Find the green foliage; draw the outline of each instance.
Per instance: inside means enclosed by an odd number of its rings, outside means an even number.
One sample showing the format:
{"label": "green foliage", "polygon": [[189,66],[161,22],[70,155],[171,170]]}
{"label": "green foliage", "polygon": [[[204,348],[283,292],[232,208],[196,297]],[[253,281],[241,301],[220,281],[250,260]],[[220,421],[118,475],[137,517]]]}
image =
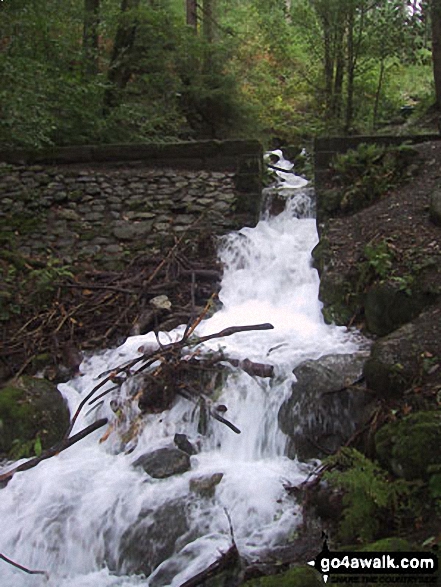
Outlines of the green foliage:
{"label": "green foliage", "polygon": [[394,255],[393,251],[386,240],[383,240],[375,244],[367,244],[364,249],[364,256],[366,257],[368,264],[374,271],[376,276],[382,279],[386,279],[389,275],[393,265]]}
{"label": "green foliage", "polygon": [[13,460],[18,460],[24,458],[29,458],[35,456],[37,457],[41,455],[42,451],[41,438],[37,435],[34,440],[30,440],[24,441],[19,439],[15,439],[12,443],[12,447],[8,454],[9,458]]}
{"label": "green foliage", "polygon": [[60,279],[74,277],[68,266],[63,265],[59,259],[53,258],[49,258],[45,266],[41,268],[32,269],[29,273],[28,279],[35,289],[37,294],[46,294],[52,292],[57,286],[55,282]]}
{"label": "green foliage", "polygon": [[[278,0],[217,0],[212,24],[214,43],[204,39],[202,23],[197,34],[185,24],[185,3],[181,0],[143,2],[122,14],[120,1],[101,1],[98,30],[99,47],[85,52],[83,45],[84,3],[66,0],[61,11],[58,0],[1,2],[0,43],[0,146],[38,148],[43,146],[87,143],[132,142],[211,137],[256,136],[269,145],[274,135],[286,142],[342,128],[349,98],[348,55],[349,16],[353,13],[356,48],[352,126],[358,130],[370,129],[374,123],[392,121],[401,106],[411,100],[412,104],[432,94],[430,53],[418,9],[414,15],[404,12],[399,2],[380,1],[371,6],[362,1],[335,0],[330,1]],[[329,94],[325,78],[326,46],[332,47],[333,75],[336,80],[336,60],[341,53],[345,64],[342,86]],[[118,27],[123,24],[132,37],[126,48],[113,60]],[[86,57],[96,56],[97,73],[88,71]],[[116,66],[121,74],[118,82],[109,74]],[[105,99],[112,95],[112,105],[109,109]]]}
{"label": "green foliage", "polygon": [[44,309],[54,296],[57,287],[56,282],[73,276],[71,268],[55,258],[49,258],[44,264],[25,258],[15,251],[2,250],[0,256],[0,321],[6,321],[23,313],[27,307],[34,313],[39,309]]}
{"label": "green foliage", "polygon": [[432,465],[428,467],[428,471],[430,475],[429,482],[429,492],[430,496],[434,503],[436,509],[438,513],[441,513],[441,465]]}
{"label": "green foliage", "polygon": [[362,143],[355,149],[350,149],[346,153],[338,155],[331,166],[334,173],[333,182],[341,191],[340,210],[345,213],[353,212],[361,209],[376,201],[402,181],[405,176],[404,170],[410,162],[415,154],[414,149],[406,143],[396,146],[384,146],[371,143]]}
{"label": "green foliage", "polygon": [[397,522],[400,512],[404,507],[404,502],[410,497],[410,485],[403,480],[392,480],[385,470],[355,449],[343,448],[338,454],[327,459],[327,463],[335,469],[325,474],[325,478],[335,487],[344,491],[343,503],[344,507],[343,517],[339,529],[340,538],[345,542],[356,540],[369,541],[375,538],[383,524],[388,524],[391,520]]}

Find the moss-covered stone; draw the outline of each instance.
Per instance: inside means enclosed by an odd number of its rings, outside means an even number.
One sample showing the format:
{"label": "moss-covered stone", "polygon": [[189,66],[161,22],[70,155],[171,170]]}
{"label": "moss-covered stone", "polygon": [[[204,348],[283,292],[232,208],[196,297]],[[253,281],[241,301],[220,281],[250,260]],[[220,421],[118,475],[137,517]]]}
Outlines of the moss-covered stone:
{"label": "moss-covered stone", "polygon": [[320,574],[312,568],[307,566],[297,566],[284,573],[250,580],[243,584],[243,587],[323,587],[323,581]]}
{"label": "moss-covered stone", "polygon": [[358,306],[357,297],[352,293],[354,290],[345,276],[335,273],[326,273],[322,278],[320,283],[319,296],[320,301],[324,304],[322,311],[324,318],[327,323],[335,323],[341,325],[347,325],[357,311]]}
{"label": "moss-covered stone", "polygon": [[390,283],[378,283],[369,289],[365,297],[365,310],[366,324],[369,332],[383,337],[414,318],[420,313],[422,309],[428,305],[430,301],[427,297],[417,291],[409,294]]}
{"label": "moss-covered stone", "polygon": [[61,440],[69,424],[69,413],[64,401],[54,384],[44,379],[27,376],[23,376],[10,382],[0,390],[0,453],[11,456],[12,449],[18,445],[26,445],[39,437],[43,449],[48,448]]}
{"label": "moss-covered stone", "polygon": [[401,396],[418,378],[420,368],[418,358],[420,353],[424,350],[418,338],[418,330],[412,321],[379,340],[373,345],[370,357],[365,365],[364,374],[368,388],[385,398]]}
{"label": "moss-covered stone", "polygon": [[375,437],[375,444],[378,457],[382,464],[395,474],[410,480],[417,479],[427,479],[430,474],[428,467],[435,465],[441,465],[441,455],[440,451],[441,441],[441,410],[431,412],[419,412],[408,416],[399,421],[387,424],[378,431]]}

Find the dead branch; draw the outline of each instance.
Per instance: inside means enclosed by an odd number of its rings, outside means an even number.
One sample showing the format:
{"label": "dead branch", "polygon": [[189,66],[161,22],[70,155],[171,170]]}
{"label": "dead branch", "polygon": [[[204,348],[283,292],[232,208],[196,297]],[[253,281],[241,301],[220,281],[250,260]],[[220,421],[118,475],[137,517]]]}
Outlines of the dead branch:
{"label": "dead branch", "polygon": [[231,430],[237,434],[241,434],[241,430],[239,429],[233,424],[229,421],[224,418],[218,413],[214,410],[210,410],[210,415],[215,419],[229,427]]}
{"label": "dead branch", "polygon": [[[139,373],[145,370],[158,360],[165,361],[180,357],[177,352],[190,345],[198,345],[211,339],[223,337],[246,331],[263,330],[274,329],[273,325],[266,323],[262,324],[229,327],[219,332],[203,337],[199,337],[190,342],[188,334],[178,341],[166,345],[162,345],[160,349],[140,356],[129,362],[115,368],[82,399],[72,419],[71,424],[66,432],[65,439],[67,439],[83,407],[92,397],[97,391],[121,372],[128,372],[137,364],[141,362],[146,361],[135,373]],[[229,422],[225,421],[224,423],[235,431],[239,430]],[[190,328],[189,333],[193,330]]]}
{"label": "dead branch", "polygon": [[49,578],[49,574],[45,571],[35,570],[31,570],[11,560],[11,559],[0,553],[0,559],[4,560],[7,563],[14,567],[19,569],[28,574],[34,575],[38,574],[39,575],[44,575],[48,580]]}
{"label": "dead branch", "polygon": [[274,369],[273,365],[266,364],[253,362],[248,359],[241,360],[235,359],[225,358],[224,360],[228,362],[232,365],[240,368],[244,371],[250,375],[255,375],[259,377],[272,377],[274,373]]}
{"label": "dead branch", "polygon": [[258,330],[267,330],[274,329],[273,325],[269,323],[264,323],[264,324],[241,326],[235,326],[226,328],[219,332],[213,334],[200,337],[193,344],[199,344],[215,338],[221,338],[225,337],[230,336],[239,332],[251,331]]}

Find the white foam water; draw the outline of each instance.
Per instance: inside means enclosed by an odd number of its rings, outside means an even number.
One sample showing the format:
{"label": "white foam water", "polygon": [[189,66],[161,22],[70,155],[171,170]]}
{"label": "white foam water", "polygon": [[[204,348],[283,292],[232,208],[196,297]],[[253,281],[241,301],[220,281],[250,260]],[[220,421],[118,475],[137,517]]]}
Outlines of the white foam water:
{"label": "white foam water", "polygon": [[[319,278],[311,263],[311,250],[318,241],[314,218],[298,218],[296,203],[305,201],[300,188],[295,188],[283,214],[260,221],[255,228],[245,228],[223,239],[219,255],[225,268],[220,295],[221,309],[197,328],[200,336],[220,331],[225,327],[270,322],[274,330],[245,332],[207,342],[203,347],[208,351],[221,347],[227,356],[274,365],[273,378],[252,377],[239,369],[231,372],[217,400],[228,407],[228,419],[242,431],[238,435],[217,420],[210,420],[206,436],[198,434],[198,408],[183,397],[176,400],[170,411],[142,416],[130,398],[130,387],[123,385],[119,402],[126,405],[126,429],[136,420],[138,434],[124,443],[115,431],[102,443],[102,429],[31,470],[16,474],[0,494],[0,552],[30,569],[45,570],[50,576],[29,575],[0,560],[0,584],[10,587],[130,587],[136,585],[177,587],[215,561],[232,544],[229,517],[240,554],[251,559],[266,549],[285,543],[301,520],[299,507],[283,486],[301,484],[311,467],[284,456],[286,438],[278,428],[277,414],[294,381],[293,368],[304,360],[332,353],[354,352],[358,347],[357,337],[342,327],[325,325],[318,296]],[[144,516],[167,510],[172,503],[185,513],[185,524],[172,549],[147,577],[131,574],[121,547],[123,537]],[[59,386],[72,412],[97,382],[100,374],[139,355],[139,346],[156,346],[153,335],[130,337],[121,347],[88,357],[81,366],[82,376]],[[144,453],[173,443],[174,433],[184,433],[200,451],[191,458],[191,471],[164,479],[152,479],[142,469],[133,467],[133,462]],[[223,473],[213,496],[202,497],[189,489],[192,478]],[[111,393],[99,408],[89,413],[84,409],[75,426],[74,433],[101,417],[117,418],[110,406]],[[164,343],[181,339],[183,327],[159,336]],[[176,529],[179,522],[171,515],[165,524]],[[146,550],[156,551],[153,543]]]}

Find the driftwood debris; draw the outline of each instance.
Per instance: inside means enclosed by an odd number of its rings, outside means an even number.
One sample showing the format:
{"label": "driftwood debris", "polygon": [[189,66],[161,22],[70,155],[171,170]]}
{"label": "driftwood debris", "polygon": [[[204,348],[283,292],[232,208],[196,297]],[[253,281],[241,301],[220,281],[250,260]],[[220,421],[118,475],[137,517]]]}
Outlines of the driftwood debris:
{"label": "driftwood debris", "polygon": [[[99,383],[82,399],[75,412],[62,441],[57,445],[37,456],[0,475],[0,481],[9,481],[16,472],[24,471],[34,467],[42,461],[58,454],[91,433],[108,423],[107,418],[100,419],[73,436],[70,435],[85,405],[94,405],[106,395],[119,390],[122,384],[135,375],[151,370],[147,375],[149,383],[155,383],[157,388],[168,391],[170,402],[174,396],[174,392],[199,403],[200,409],[200,418],[199,429],[201,434],[206,434],[209,417],[212,417],[228,427],[237,434],[241,432],[235,425],[224,417],[225,405],[220,409],[213,408],[211,399],[200,389],[190,388],[183,381],[179,382],[179,374],[188,374],[189,368],[199,370],[212,369],[216,363],[224,361],[234,365],[244,366],[244,370],[265,377],[272,375],[272,366],[259,364],[247,360],[241,361],[226,358],[220,353],[214,353],[204,362],[199,352],[200,345],[206,341],[229,336],[242,332],[273,329],[270,323],[228,327],[216,333],[200,337],[194,336],[195,324],[200,322],[200,317],[187,327],[182,338],[177,341],[164,345],[158,342],[159,348],[145,352],[141,355],[103,374]],[[116,384],[97,395],[95,394],[109,382]],[[170,383],[173,379],[177,383],[170,393]],[[159,362],[158,366],[152,367]],[[147,395],[149,390],[147,385]]]}
{"label": "driftwood debris", "polygon": [[[45,368],[47,377],[54,379],[69,377],[60,366],[66,366],[64,349],[67,342],[85,351],[116,346],[130,334],[143,333],[153,329],[164,330],[171,329],[197,315],[212,293],[218,291],[222,270],[217,260],[214,242],[207,229],[191,227],[162,254],[143,253],[134,258],[121,270],[105,270],[86,262],[54,271],[54,279],[44,291],[35,282],[35,275],[45,270],[47,262],[10,253],[8,262],[13,272],[15,281],[4,284],[10,311],[0,335],[0,376],[2,380]],[[171,312],[156,311],[149,317],[148,312],[152,310],[151,299],[159,295],[168,295],[172,305]],[[41,363],[43,357],[53,364]]]}

